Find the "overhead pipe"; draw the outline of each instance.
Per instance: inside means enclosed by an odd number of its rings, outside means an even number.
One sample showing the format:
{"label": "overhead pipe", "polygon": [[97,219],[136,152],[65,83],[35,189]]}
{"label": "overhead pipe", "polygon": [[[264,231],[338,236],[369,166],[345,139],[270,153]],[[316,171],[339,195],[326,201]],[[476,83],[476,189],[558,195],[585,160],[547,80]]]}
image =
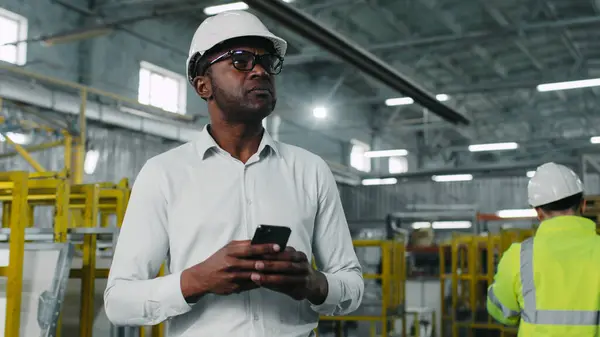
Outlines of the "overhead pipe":
{"label": "overhead pipe", "polygon": [[469,125],[470,121],[466,117],[440,102],[433,96],[418,86],[392,67],[381,60],[371,53],[330,29],[325,27],[309,16],[288,4],[282,1],[247,0],[246,3],[250,6],[279,22],[289,29],[319,45],[341,59],[402,94],[411,97],[416,102],[428,109],[450,123],[456,124]]}

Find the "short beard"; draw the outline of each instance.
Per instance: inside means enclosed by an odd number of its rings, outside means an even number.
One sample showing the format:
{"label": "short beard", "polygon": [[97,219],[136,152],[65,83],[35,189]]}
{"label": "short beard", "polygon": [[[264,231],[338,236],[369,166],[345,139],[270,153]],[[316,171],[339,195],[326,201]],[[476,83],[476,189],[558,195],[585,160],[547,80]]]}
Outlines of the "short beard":
{"label": "short beard", "polygon": [[[232,95],[224,90],[211,77],[212,89],[212,97],[216,104],[220,109],[226,122],[232,124],[254,124],[261,123],[263,119],[269,116],[275,108],[276,102],[274,98],[271,106],[266,106],[262,109],[258,110],[247,106],[233,95]],[[243,93],[239,95],[243,98]]]}

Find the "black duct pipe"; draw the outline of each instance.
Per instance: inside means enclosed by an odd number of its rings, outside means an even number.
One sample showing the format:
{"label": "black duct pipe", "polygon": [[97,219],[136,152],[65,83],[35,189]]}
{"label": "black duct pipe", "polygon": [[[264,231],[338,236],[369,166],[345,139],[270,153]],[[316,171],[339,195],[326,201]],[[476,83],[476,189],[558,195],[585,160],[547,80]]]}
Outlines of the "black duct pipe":
{"label": "black duct pipe", "polygon": [[244,0],[248,5],[277,21],[296,33],[310,40],[351,65],[402,94],[411,98],[416,102],[450,123],[456,124],[469,125],[470,121],[466,117],[440,102],[433,96],[406,78],[396,70],[369,52],[332,30],[323,26],[306,14],[280,0]]}

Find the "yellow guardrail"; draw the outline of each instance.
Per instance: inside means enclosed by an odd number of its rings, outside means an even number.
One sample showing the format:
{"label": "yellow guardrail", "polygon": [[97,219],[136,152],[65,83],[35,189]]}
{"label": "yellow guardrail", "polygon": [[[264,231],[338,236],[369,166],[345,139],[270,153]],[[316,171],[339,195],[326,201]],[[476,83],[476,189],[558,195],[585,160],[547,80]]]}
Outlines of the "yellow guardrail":
{"label": "yellow guardrail", "polygon": [[[71,184],[67,171],[58,172],[31,173],[27,172],[0,172],[0,201],[2,205],[2,233],[8,236],[10,255],[9,265],[0,269],[0,276],[8,277],[7,292],[7,308],[5,337],[19,336],[20,322],[24,246],[27,241],[74,242],[82,253],[82,268],[71,269],[70,278],[81,279],[80,337],[91,337],[94,317],[94,285],[96,279],[108,277],[108,269],[98,269],[96,265],[96,252],[98,247],[98,237],[105,235],[113,235],[116,230],[109,228],[110,217],[115,217],[115,222],[119,227],[122,222],[130,193],[127,178],[116,184]],[[34,227],[33,215],[35,207],[54,207],[53,227],[48,231]]]}
{"label": "yellow guardrail", "polygon": [[[356,249],[372,247],[379,248],[381,251],[382,272],[378,274],[368,273],[363,274],[363,279],[372,279],[381,280],[382,300],[375,310],[368,310],[372,308],[362,306],[355,312],[349,315],[343,316],[321,316],[319,321],[335,321],[337,324],[337,336],[341,336],[342,323],[350,321],[368,321],[370,324],[370,335],[375,337],[379,325],[381,336],[387,336],[389,332],[394,329],[394,320],[401,319],[402,321],[403,336],[406,336],[406,319],[405,315],[406,285],[405,247],[403,242],[383,240],[354,240],[353,244]],[[318,337],[318,328],[315,331]]]}
{"label": "yellow guardrail", "polygon": [[[450,242],[439,247],[440,261],[440,277],[441,309],[442,323],[441,328],[443,336],[458,337],[460,329],[464,328],[470,331],[477,329],[499,330],[502,334],[515,332],[516,330],[497,323],[486,311],[487,289],[493,282],[497,265],[502,254],[512,243],[521,241],[534,235],[534,229],[522,230],[512,229],[503,230],[498,234],[482,236],[455,234]],[[451,285],[451,301],[450,308],[446,308],[446,284],[449,280]],[[446,271],[446,262],[450,254],[451,267],[450,271]]]}

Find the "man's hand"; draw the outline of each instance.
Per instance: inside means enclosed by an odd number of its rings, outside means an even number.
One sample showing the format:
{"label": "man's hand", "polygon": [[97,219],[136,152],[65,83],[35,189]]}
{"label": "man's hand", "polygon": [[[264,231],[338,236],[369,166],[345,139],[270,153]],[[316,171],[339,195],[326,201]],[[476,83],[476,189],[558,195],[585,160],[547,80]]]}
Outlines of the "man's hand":
{"label": "man's hand", "polygon": [[251,281],[251,276],[257,262],[254,258],[257,256],[275,254],[279,252],[279,246],[273,244],[251,245],[249,240],[245,241],[233,241],[222,248],[206,260],[183,271],[181,278],[181,287],[183,295],[187,300],[196,300],[203,295],[207,293],[211,293],[221,295],[227,295],[257,288],[257,284]]}
{"label": "man's hand", "polygon": [[255,261],[255,269],[259,271],[251,274],[251,279],[258,285],[279,292],[283,293],[297,300],[307,299],[313,304],[318,305],[324,302],[328,292],[328,285],[325,276],[321,273],[313,269],[305,253],[296,251],[293,247],[287,247],[283,252],[271,254],[266,254],[262,256],[262,261]]}

